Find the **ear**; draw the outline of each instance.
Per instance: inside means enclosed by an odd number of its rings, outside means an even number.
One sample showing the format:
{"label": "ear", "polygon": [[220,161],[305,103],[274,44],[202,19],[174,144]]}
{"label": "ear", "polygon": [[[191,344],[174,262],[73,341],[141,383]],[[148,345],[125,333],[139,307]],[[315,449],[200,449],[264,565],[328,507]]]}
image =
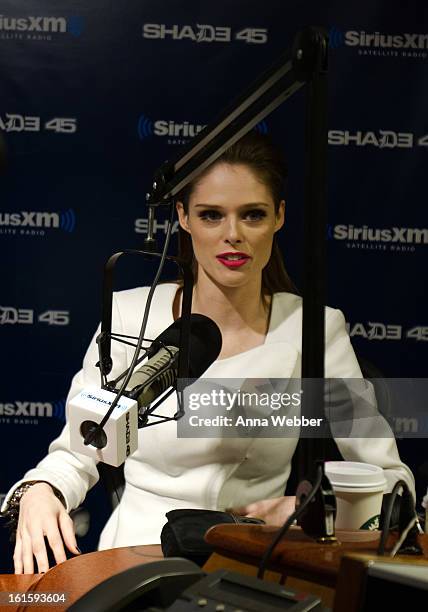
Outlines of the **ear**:
{"label": "ear", "polygon": [[180,226],[182,229],[190,234],[190,229],[188,223],[188,216],[185,212],[183,203],[179,201],[177,201],[176,205],[176,209]]}
{"label": "ear", "polygon": [[278,212],[276,216],[275,229],[274,231],[276,232],[280,229],[281,229],[284,224],[285,218],[285,201],[281,200],[279,207]]}

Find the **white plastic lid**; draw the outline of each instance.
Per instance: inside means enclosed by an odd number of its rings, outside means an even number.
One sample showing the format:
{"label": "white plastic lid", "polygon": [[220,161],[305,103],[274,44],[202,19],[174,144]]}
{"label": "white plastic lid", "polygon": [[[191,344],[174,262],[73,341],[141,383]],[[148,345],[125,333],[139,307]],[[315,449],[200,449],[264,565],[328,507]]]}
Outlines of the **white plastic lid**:
{"label": "white plastic lid", "polygon": [[375,465],[358,462],[340,461],[331,461],[325,463],[325,472],[330,481],[333,488],[342,491],[360,491],[364,490],[375,491],[384,490],[387,484],[384,475],[383,469]]}

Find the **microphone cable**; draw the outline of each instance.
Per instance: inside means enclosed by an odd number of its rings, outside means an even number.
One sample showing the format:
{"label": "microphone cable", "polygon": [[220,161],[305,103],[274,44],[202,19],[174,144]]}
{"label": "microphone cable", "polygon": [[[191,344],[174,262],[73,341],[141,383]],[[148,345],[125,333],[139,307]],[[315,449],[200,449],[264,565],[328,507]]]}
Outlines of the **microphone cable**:
{"label": "microphone cable", "polygon": [[[385,547],[388,536],[392,530],[391,525],[391,519],[396,499],[400,488],[402,491],[400,510],[399,529],[401,528],[401,533],[397,542],[390,553],[390,557],[394,557],[404,543],[410,532],[415,526],[419,532],[422,532],[419,521],[414,505],[413,498],[407,483],[403,480],[399,480],[394,486],[389,497],[384,519],[383,524],[382,532],[377,552],[379,556],[385,555]],[[411,554],[417,555],[421,554],[419,546],[415,540],[410,546],[411,550],[405,552]],[[403,522],[404,519],[408,519],[405,527],[401,526]],[[407,516],[403,516],[405,512]]]}
{"label": "microphone cable", "polygon": [[170,217],[168,221],[165,241],[159,264],[156,273],[155,277],[151,286],[149,292],[145,307],[143,318],[137,343],[133,357],[127,373],[117,394],[108,410],[99,424],[88,432],[84,440],[85,446],[88,446],[102,430],[102,429],[123,395],[137,363],[144,338],[148,320],[149,313],[153,296],[161,274],[163,269],[169,245],[172,229],[172,225],[174,213],[174,209],[173,202],[171,202],[171,208]]}
{"label": "microphone cable", "polygon": [[317,469],[317,476],[313,488],[302,504],[300,504],[293,514],[290,515],[284,524],[277,533],[263,555],[258,569],[257,578],[262,579],[275,548],[279,542],[281,540],[295,520],[298,519],[312,500],[320,487],[324,474],[322,465],[319,465]]}

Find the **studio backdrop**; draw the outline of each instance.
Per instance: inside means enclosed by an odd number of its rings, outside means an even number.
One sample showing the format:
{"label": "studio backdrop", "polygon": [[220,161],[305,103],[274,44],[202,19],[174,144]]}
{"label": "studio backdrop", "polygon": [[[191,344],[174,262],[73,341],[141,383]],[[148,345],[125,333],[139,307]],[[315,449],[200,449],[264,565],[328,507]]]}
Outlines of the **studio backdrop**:
{"label": "studio backdrop", "polygon": [[[328,304],[344,311],[355,349],[389,377],[426,377],[428,334],[427,291],[428,210],[426,195],[428,160],[427,72],[428,66],[428,6],[416,0],[404,4],[395,0],[367,2],[268,0],[262,2],[230,1],[129,0],[125,2],[46,0],[0,1],[0,130],[7,147],[7,164],[0,177],[0,335],[1,339],[0,440],[1,455],[0,496],[46,453],[49,442],[59,433],[64,423],[65,396],[100,317],[102,268],[109,255],[125,248],[142,248],[147,225],[145,197],[154,170],[208,123],[292,43],[295,32],[306,25],[323,25],[330,33],[329,53],[328,182]],[[304,167],[305,90],[301,90],[256,127],[285,149],[289,167],[285,224],[280,240],[289,274],[301,289]],[[139,258],[119,263],[116,289],[152,283],[154,267]],[[110,511],[104,492],[99,487],[87,497],[93,525],[81,548],[87,551],[96,548],[98,534]],[[425,486],[423,440],[398,440],[402,456],[417,476],[419,500]],[[1,571],[11,570],[11,549],[4,529],[0,536]],[[160,243],[167,227],[160,216],[155,227]],[[173,244],[178,234],[174,223]]]}

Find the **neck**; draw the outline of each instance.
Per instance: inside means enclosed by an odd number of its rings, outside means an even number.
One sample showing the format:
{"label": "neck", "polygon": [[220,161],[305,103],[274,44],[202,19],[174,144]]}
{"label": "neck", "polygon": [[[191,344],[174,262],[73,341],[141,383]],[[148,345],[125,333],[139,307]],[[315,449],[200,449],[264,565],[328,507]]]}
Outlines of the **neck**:
{"label": "neck", "polygon": [[218,285],[205,275],[203,271],[199,270],[198,275],[198,280],[194,288],[192,312],[198,312],[212,318],[220,327],[224,331],[231,330],[238,331],[245,328],[260,329],[260,324],[265,325],[269,314],[269,299],[263,298],[261,290],[261,277],[253,279],[246,286],[234,287],[226,287]]}

